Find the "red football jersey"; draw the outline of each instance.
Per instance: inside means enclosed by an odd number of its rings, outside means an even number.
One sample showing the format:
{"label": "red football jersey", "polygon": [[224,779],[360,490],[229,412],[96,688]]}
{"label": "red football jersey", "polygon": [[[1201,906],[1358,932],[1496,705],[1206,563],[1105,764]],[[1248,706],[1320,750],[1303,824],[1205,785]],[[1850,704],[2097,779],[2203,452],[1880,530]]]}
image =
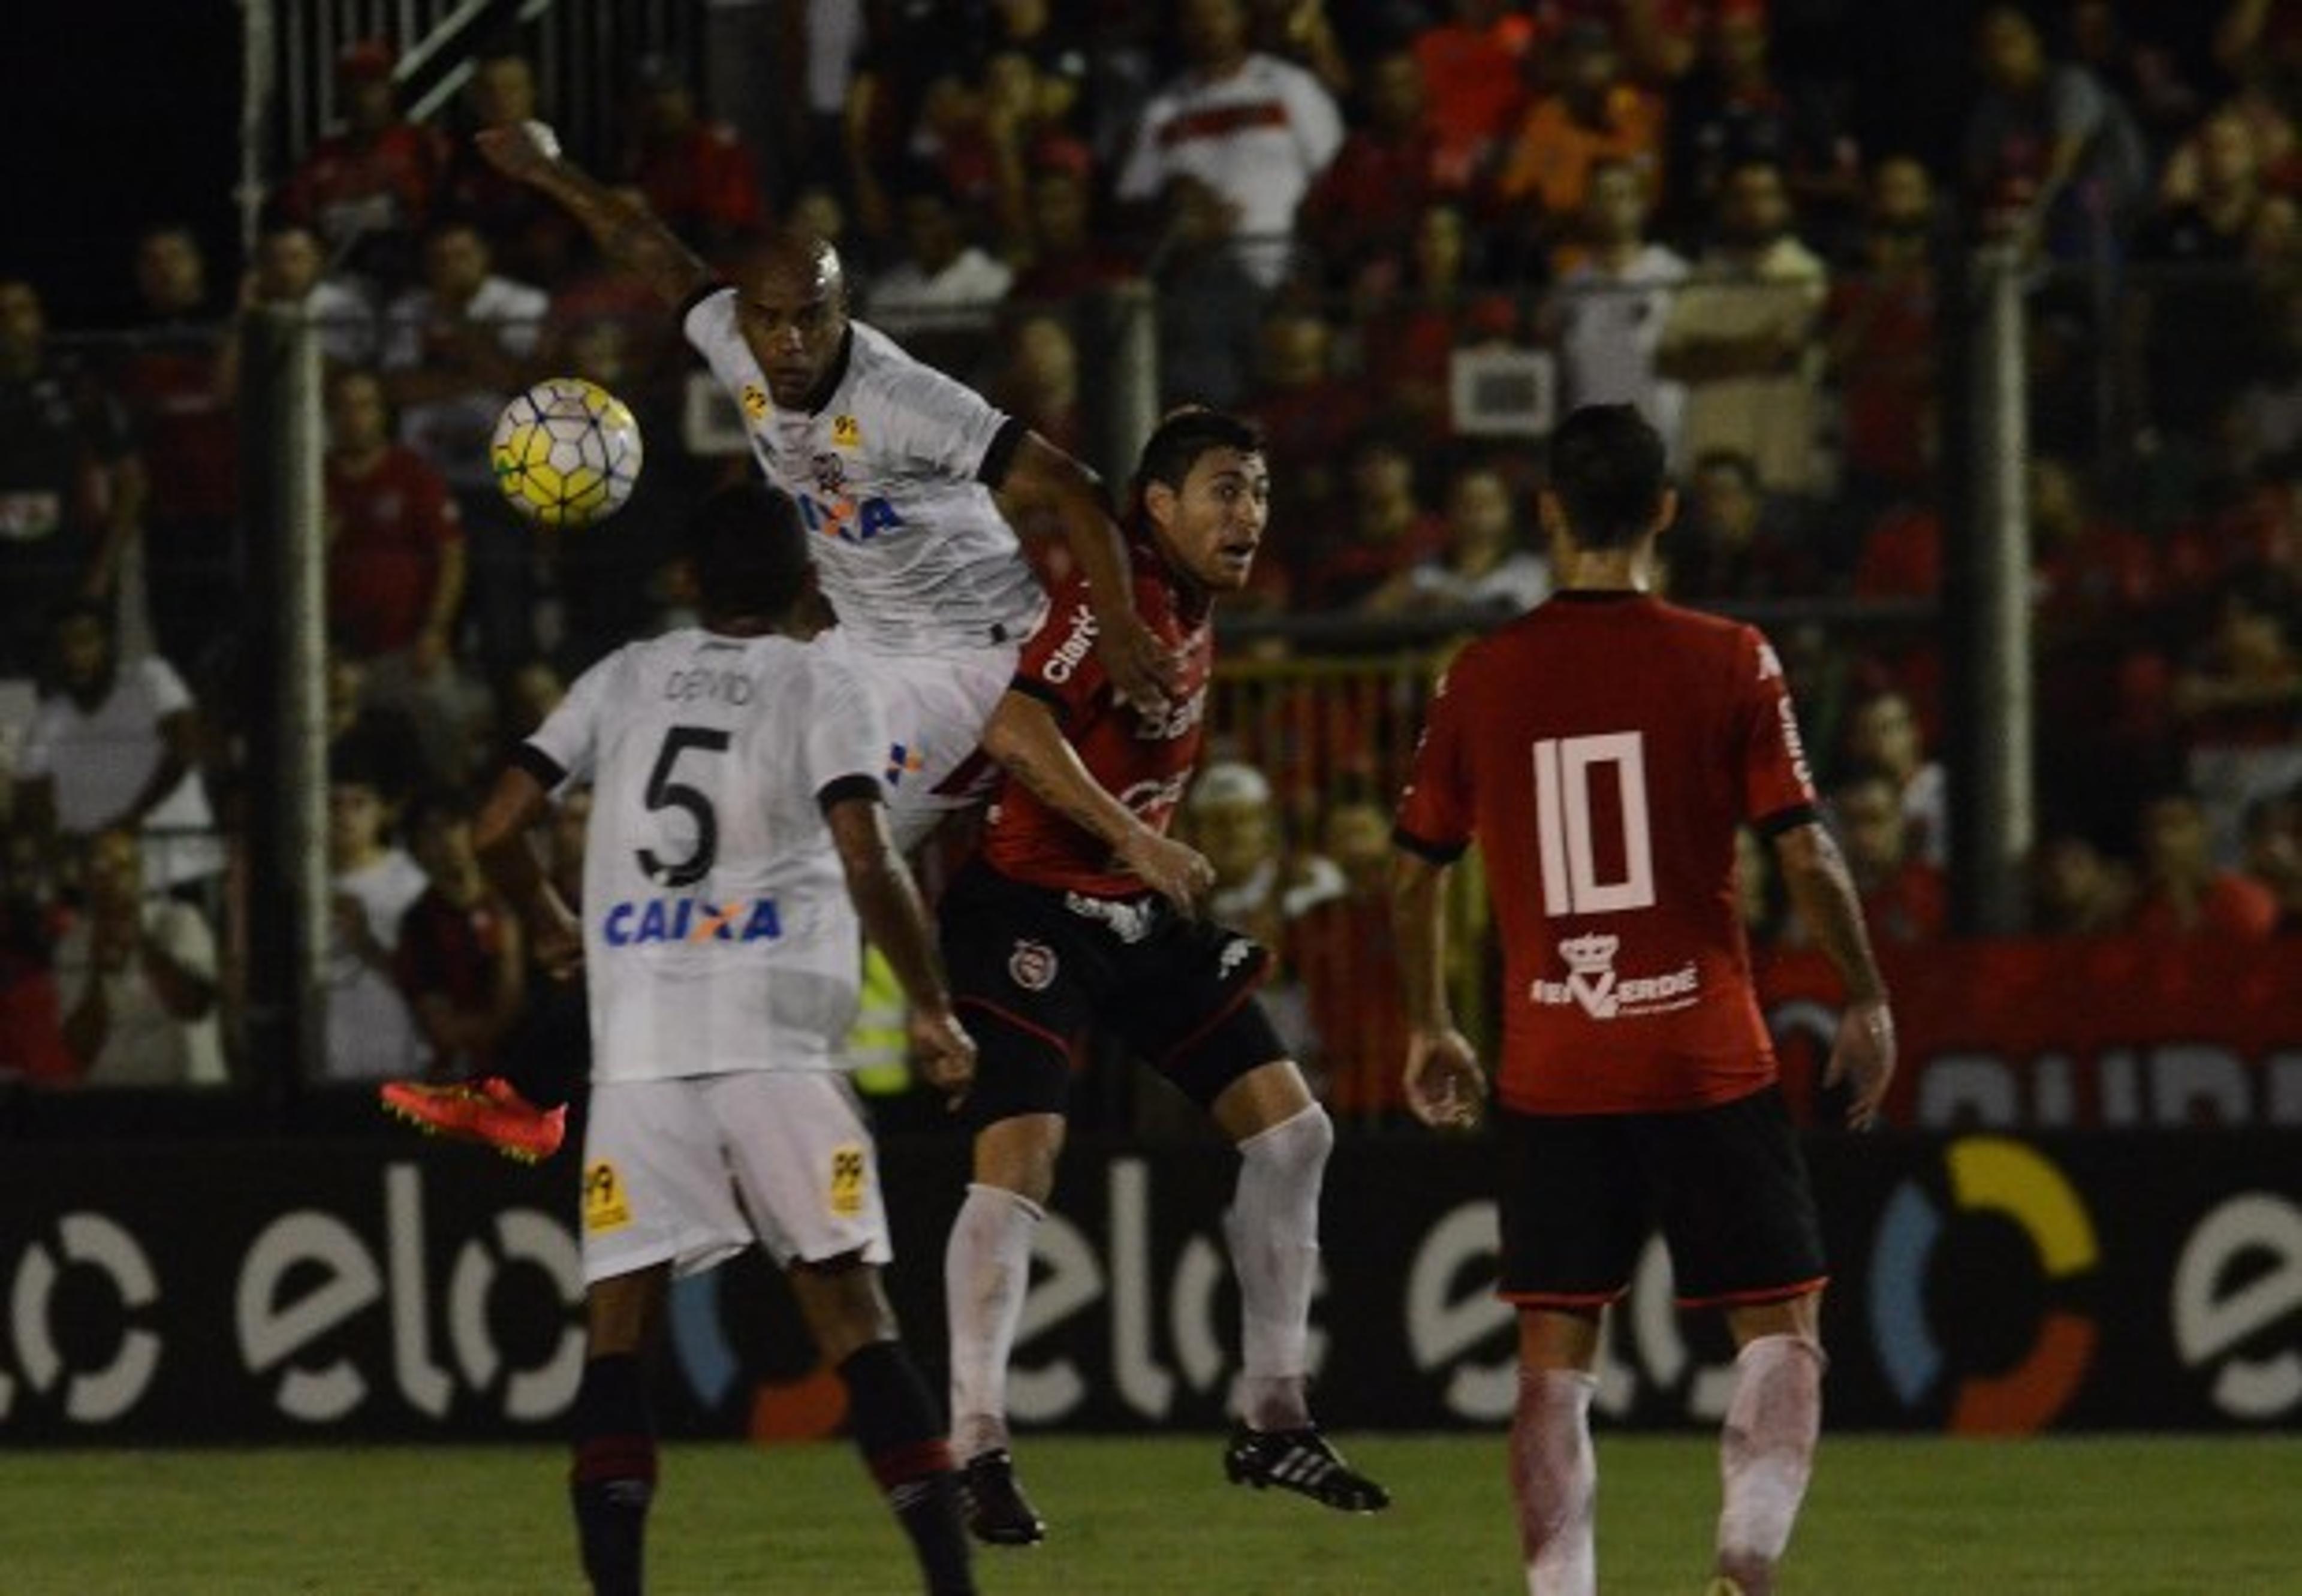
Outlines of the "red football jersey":
{"label": "red football jersey", "polygon": [[[1155,830],[1164,832],[1189,782],[1203,739],[1203,718],[1214,651],[1207,601],[1180,585],[1156,550],[1138,540],[1130,544],[1135,603],[1147,626],[1180,655],[1182,679],[1164,716],[1150,717],[1119,701],[1095,651],[1096,625],[1084,577],[1073,577],[1058,591],[1046,619],[1022,651],[1012,687],[1046,701],[1090,775]],[[1117,867],[1100,841],[1011,777],[1004,777],[988,813],[982,854],[999,871],[1018,880],[1105,897],[1138,895],[1146,889],[1142,879]]]}
{"label": "red football jersey", "polygon": [[1513,1110],[1552,1113],[1674,1111],[1732,1100],[1773,1079],[1777,1065],[1756,1001],[1734,888],[1734,832],[1744,821],[1765,829],[1812,816],[1815,797],[1779,660],[1756,628],[1631,593],[1563,593],[1464,651],[1435,695],[1397,820],[1401,843],[1441,861],[1477,841],[1505,949],[1504,1032],[1499,1096]]}

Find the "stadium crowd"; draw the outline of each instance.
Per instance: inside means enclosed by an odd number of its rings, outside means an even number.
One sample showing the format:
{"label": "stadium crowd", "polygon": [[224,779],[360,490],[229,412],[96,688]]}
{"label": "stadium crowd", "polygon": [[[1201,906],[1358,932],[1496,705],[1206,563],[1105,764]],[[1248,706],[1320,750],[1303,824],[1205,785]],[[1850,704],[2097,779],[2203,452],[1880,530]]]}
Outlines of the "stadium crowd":
{"label": "stadium crowd", "polygon": [[[1832,815],[1883,944],[1951,935],[1943,595],[1961,260],[1985,239],[2025,254],[2039,779],[2031,929],[2047,936],[2295,935],[2302,917],[2302,3],[1990,4],[1900,93],[1883,95],[1840,40],[1860,14],[1847,0],[1273,0],[791,4],[715,10],[720,28],[790,28],[771,41],[714,38],[704,66],[658,56],[634,63],[611,147],[581,153],[715,262],[794,223],[837,241],[864,316],[1066,448],[1086,446],[1105,376],[1097,295],[1144,282],[1155,306],[1160,402],[1233,406],[1269,437],[1274,526],[1240,610],[1257,622],[1213,718],[1222,761],[1203,774],[1185,819],[1220,873],[1217,912],[1286,953],[1273,1006],[1341,1115],[1386,1113],[1400,1046],[1382,886],[1400,746],[1444,645],[1542,599],[1550,583],[1532,512],[1543,413],[1511,379],[1530,373],[1552,406],[1634,401],[1666,434],[1680,484],[1681,518],[1665,542],[1670,597],[1761,616],[1784,653]],[[692,607],[671,535],[687,505],[749,466],[739,435],[699,410],[677,329],[555,208],[475,156],[474,130],[545,116],[529,40],[491,43],[441,123],[404,116],[394,40],[361,40],[335,63],[342,126],[281,172],[248,257],[158,214],[135,246],[135,324],[69,338],[46,326],[41,282],[0,279],[0,687],[9,890],[0,979],[0,1071],[53,1085],[223,1080],[238,1058],[248,707],[236,618],[248,578],[237,469],[238,316],[264,303],[307,307],[326,349],[330,865],[335,884],[327,1077],[345,1081],[487,1066],[550,1020],[511,921],[471,861],[470,786],[601,653]],[[563,535],[525,525],[495,491],[484,445],[500,405],[533,379],[567,373],[610,387],[640,415],[649,458],[634,500],[609,523]],[[1800,937],[1752,850],[1744,916],[1754,938]],[[554,831],[551,866],[574,890],[581,824]],[[1019,527],[1051,577],[1061,541]]]}

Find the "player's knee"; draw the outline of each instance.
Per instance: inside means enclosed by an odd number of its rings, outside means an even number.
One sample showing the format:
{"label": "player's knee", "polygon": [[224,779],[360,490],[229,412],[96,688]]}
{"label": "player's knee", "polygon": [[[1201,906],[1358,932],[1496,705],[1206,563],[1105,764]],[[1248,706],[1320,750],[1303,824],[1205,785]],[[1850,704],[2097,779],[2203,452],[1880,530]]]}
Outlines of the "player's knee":
{"label": "player's knee", "polygon": [[1064,1138],[1064,1121],[1059,1114],[1031,1113],[1011,1116],[986,1126],[976,1137],[972,1161],[974,1183],[1004,1190],[1030,1204],[1044,1207],[1051,1196]]}
{"label": "player's knee", "polygon": [[893,1312],[880,1284],[878,1271],[854,1253],[827,1261],[794,1261],[787,1277],[810,1331],[825,1359],[834,1365],[873,1341],[894,1340],[898,1332]]}
{"label": "player's knee", "polygon": [[1289,1117],[1250,1136],[1239,1143],[1242,1157],[1290,1176],[1309,1177],[1322,1172],[1334,1146],[1335,1133],[1332,1119],[1323,1106],[1314,1102]]}

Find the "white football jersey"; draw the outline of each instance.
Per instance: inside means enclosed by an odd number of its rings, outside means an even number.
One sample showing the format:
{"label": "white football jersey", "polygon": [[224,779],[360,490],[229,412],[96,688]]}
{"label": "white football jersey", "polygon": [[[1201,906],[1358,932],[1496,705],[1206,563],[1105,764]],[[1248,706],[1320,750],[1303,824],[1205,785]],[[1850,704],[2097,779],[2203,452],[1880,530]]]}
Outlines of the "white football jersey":
{"label": "white football jersey", "polygon": [[889,747],[878,702],[836,632],[804,643],[782,636],[734,638],[691,628],[623,647],[586,671],[522,751],[521,762],[546,781],[592,785],[581,905],[596,1080],[634,1080],[757,1070],[844,1068],[838,1049],[857,1012],[861,933],[818,794],[845,780],[878,797]]}
{"label": "white football jersey", "polygon": [[753,450],[769,482],[794,498],[810,533],[823,588],[856,647],[868,652],[934,655],[948,645],[975,646],[1028,635],[1044,612],[1045,594],[979,473],[1004,431],[1021,425],[964,385],[912,357],[878,330],[854,321],[843,367],[825,405],[814,412],[779,410],[738,327],[736,290],[727,286],[701,298],[684,319],[685,334],[738,406]]}

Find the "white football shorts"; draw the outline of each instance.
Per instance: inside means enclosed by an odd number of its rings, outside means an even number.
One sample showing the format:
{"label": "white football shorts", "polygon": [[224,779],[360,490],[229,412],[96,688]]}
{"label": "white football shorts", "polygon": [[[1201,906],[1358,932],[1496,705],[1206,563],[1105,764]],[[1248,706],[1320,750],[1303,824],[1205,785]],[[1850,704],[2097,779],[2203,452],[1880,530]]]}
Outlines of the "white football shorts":
{"label": "white football shorts", "polygon": [[1022,640],[1019,638],[931,655],[890,655],[855,650],[858,670],[878,693],[891,743],[884,779],[890,827],[899,852],[907,853],[923,841],[948,812],[983,802],[998,767],[976,758],[984,726],[1013,677]]}
{"label": "white football shorts", "polygon": [[884,1265],[893,1256],[870,1136],[846,1076],[834,1071],[752,1071],[656,1080],[598,1082],[592,1086],[584,1147],[581,1207],[583,1266],[586,1285],[668,1262],[676,1275],[700,1273],[755,1243],[764,1247],[779,1268],[860,1252],[866,1262]]}

